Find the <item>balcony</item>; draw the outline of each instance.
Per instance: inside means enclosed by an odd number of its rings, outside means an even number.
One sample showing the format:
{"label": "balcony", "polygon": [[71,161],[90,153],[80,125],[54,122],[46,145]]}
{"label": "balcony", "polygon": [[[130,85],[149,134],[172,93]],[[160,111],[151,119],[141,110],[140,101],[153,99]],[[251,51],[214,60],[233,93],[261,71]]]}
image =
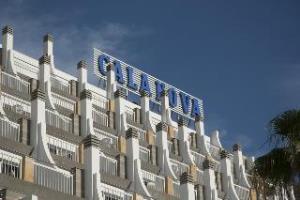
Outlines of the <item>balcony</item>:
{"label": "balcony", "polygon": [[16,123],[15,123],[3,118],[0,118],[0,136],[2,136],[13,140],[18,142],[20,139],[20,125]]}
{"label": "balcony", "polygon": [[52,90],[61,94],[68,94],[70,93],[69,84],[67,81],[58,80],[58,78],[56,77],[51,77],[50,82],[51,80],[51,90]]}
{"label": "balcony", "polygon": [[235,189],[238,196],[240,200],[248,200],[249,198],[250,193],[249,189],[246,188],[238,185],[234,184]]}
{"label": "balcony", "polygon": [[102,183],[101,184],[101,199],[108,200],[132,200],[133,198],[132,194],[118,188]]}
{"label": "balcony", "polygon": [[72,119],[68,117],[62,116],[64,115],[59,115],[52,111],[48,110],[46,110],[46,123],[51,126],[64,130],[64,131],[72,133]]}
{"label": "balcony", "polygon": [[100,125],[108,127],[109,125],[108,119],[108,115],[107,114],[97,110],[94,108],[93,107],[92,116],[93,120],[96,124],[100,124]]}
{"label": "balcony", "polygon": [[21,93],[30,94],[30,86],[29,82],[26,81],[16,76],[11,75],[5,72],[2,72],[1,77],[1,82],[2,86],[4,86],[12,90],[13,90],[17,91]]}
{"label": "balcony", "polygon": [[0,150],[0,174],[6,174],[15,178],[19,178],[19,180],[22,176],[21,174],[22,162],[22,157],[13,154],[2,150]]}
{"label": "balcony", "polygon": [[75,161],[79,161],[77,160],[78,156],[78,146],[76,145],[65,141],[54,137],[49,135],[47,135],[48,143],[48,147],[51,153],[52,153],[59,156],[66,157],[66,158]]}
{"label": "balcony", "polygon": [[35,163],[34,168],[34,182],[37,184],[51,189],[57,191],[72,195],[73,193],[73,175],[69,172],[64,170],[51,168],[45,165],[37,163]]}
{"label": "balcony", "polygon": [[146,186],[150,191],[154,191],[163,192],[165,191],[165,181],[164,177],[159,176],[155,174],[142,170],[141,169],[143,179]]}
{"label": "balcony", "polygon": [[194,161],[196,165],[199,169],[203,170],[203,163],[205,159],[205,156],[201,154],[194,151],[191,151],[192,156]]}
{"label": "balcony", "polygon": [[182,174],[183,173],[188,171],[189,166],[187,164],[174,160],[175,159],[170,159],[171,163],[171,168],[172,166],[173,171],[178,179],[180,179],[180,177]]}
{"label": "balcony", "polygon": [[117,160],[106,156],[105,155],[101,155],[100,158],[100,170],[101,174],[103,172],[110,175],[115,176],[117,176]]}
{"label": "balcony", "polygon": [[118,147],[118,137],[116,136],[101,130],[96,128],[94,128],[95,135],[97,136],[102,143],[103,144],[107,147],[110,148],[117,149]]}

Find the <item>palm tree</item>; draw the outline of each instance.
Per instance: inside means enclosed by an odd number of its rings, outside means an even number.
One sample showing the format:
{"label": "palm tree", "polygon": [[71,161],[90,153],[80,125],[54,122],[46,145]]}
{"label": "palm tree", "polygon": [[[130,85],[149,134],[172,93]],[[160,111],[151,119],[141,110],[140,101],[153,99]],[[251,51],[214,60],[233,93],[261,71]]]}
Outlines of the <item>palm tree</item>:
{"label": "palm tree", "polygon": [[279,115],[272,119],[269,123],[269,130],[270,134],[268,139],[268,143],[273,147],[270,152],[256,159],[254,169],[254,173],[267,182],[271,190],[277,186],[287,188],[294,185],[294,188],[299,185],[300,171],[300,110],[289,110]]}

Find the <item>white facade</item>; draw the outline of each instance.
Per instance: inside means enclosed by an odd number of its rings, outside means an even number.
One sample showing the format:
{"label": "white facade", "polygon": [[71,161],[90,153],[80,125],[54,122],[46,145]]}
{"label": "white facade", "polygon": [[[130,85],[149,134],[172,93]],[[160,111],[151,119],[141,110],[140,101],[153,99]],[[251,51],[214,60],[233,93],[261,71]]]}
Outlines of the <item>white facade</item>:
{"label": "white facade", "polygon": [[[194,120],[194,129],[186,126],[185,122],[181,120],[175,121],[171,118],[168,95],[164,92],[161,101],[161,113],[153,112],[149,105],[150,98],[148,93],[142,93],[140,97],[140,104],[136,104],[127,99],[126,92],[117,88],[113,63],[108,63],[106,88],[93,85],[87,82],[87,74],[94,71],[89,71],[84,60],[78,63],[78,77],[72,76],[55,67],[53,51],[53,39],[50,35],[44,36],[44,49],[39,60],[26,56],[13,48],[13,31],[11,27],[4,27],[2,35],[2,50],[0,118],[0,136],[2,141],[8,141],[0,145],[0,175],[0,188],[6,188],[8,198],[16,197],[27,199],[102,199],[120,200],[143,199],[214,200],[219,199],[241,200],[256,199],[250,194],[251,184],[249,171],[253,162],[253,158],[248,158],[244,156],[239,145],[235,145],[232,152],[224,150],[217,131],[208,136],[205,132],[203,115]],[[17,179],[16,184],[24,185],[24,191],[14,188],[9,180]],[[44,192],[40,189],[34,189],[38,185],[48,189]]]}

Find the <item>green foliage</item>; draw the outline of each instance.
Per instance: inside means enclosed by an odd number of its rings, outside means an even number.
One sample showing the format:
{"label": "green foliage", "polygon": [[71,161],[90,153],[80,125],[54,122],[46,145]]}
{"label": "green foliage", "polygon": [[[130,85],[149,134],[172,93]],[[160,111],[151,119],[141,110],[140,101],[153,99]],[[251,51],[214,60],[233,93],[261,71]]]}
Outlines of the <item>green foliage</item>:
{"label": "green foliage", "polygon": [[279,115],[272,119],[269,123],[269,131],[270,133],[268,141],[270,145],[273,145],[273,149],[268,153],[256,159],[255,164],[254,170],[256,174],[264,180],[270,185],[275,186],[279,185],[285,187],[292,184],[294,174],[299,173],[300,155],[300,110],[289,110]]}

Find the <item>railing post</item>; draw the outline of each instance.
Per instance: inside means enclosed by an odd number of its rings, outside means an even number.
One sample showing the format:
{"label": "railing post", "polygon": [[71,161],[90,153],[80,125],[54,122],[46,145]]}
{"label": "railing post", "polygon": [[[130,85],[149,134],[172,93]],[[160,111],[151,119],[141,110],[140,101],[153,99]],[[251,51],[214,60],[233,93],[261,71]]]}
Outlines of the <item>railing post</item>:
{"label": "railing post", "polygon": [[83,177],[82,170],[78,168],[75,167],[71,169],[71,173],[73,174],[73,195],[77,196],[78,197],[83,197],[82,192],[83,194],[83,184],[82,179]]}
{"label": "railing post", "polygon": [[166,178],[165,176],[165,192],[170,195],[174,195],[174,192],[173,181],[171,177],[167,176]]}
{"label": "railing post", "polygon": [[153,165],[157,165],[157,149],[156,145],[151,145],[149,146],[150,148],[151,162]]}
{"label": "railing post", "polygon": [[107,111],[108,121],[108,127],[114,129],[115,129],[115,113],[111,111]]}
{"label": "railing post", "polygon": [[77,97],[77,82],[75,80],[71,80],[69,81],[70,89],[70,95],[74,97]]}
{"label": "railing post", "polygon": [[133,110],[135,118],[134,117],[134,122],[140,124],[141,122],[141,112],[139,108],[134,108]]}
{"label": "railing post", "polygon": [[71,114],[72,122],[72,133],[75,135],[80,135],[80,116],[78,114],[74,113]]}
{"label": "railing post", "polygon": [[38,88],[38,84],[40,84],[37,82],[39,81],[33,78],[32,78],[29,80],[30,84],[30,93],[31,93]]}
{"label": "railing post", "polygon": [[23,157],[22,168],[22,179],[25,181],[33,183],[34,181],[34,166],[33,159],[29,157],[25,156]]}
{"label": "railing post", "polygon": [[20,135],[19,139],[23,144],[28,145],[30,142],[30,120],[24,118],[20,118],[18,121],[18,123],[20,126]]}
{"label": "railing post", "polygon": [[126,158],[125,154],[121,153],[117,155],[117,173],[119,177],[125,179],[126,177]]}

